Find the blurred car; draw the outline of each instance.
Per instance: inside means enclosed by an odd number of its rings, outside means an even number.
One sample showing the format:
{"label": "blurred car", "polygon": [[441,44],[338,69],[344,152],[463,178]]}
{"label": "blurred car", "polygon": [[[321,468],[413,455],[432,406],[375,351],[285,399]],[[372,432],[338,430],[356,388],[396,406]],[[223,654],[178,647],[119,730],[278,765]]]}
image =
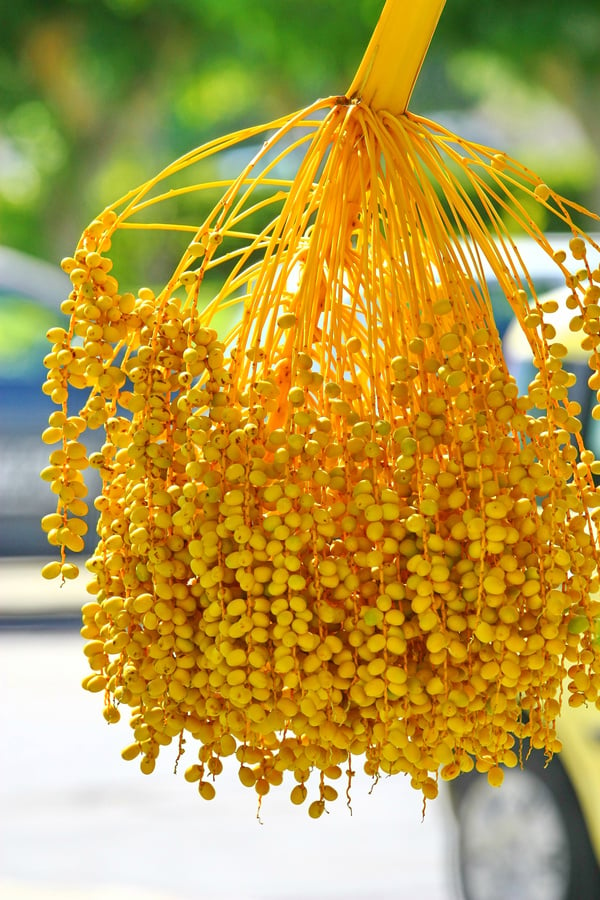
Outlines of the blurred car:
{"label": "blurred car", "polygon": [[[0,247],[0,557],[20,557],[49,556],[52,552],[40,527],[40,518],[55,508],[55,500],[47,484],[40,479],[40,472],[48,463],[48,447],[42,443],[40,435],[46,426],[49,414],[56,408],[42,388],[46,373],[42,360],[51,348],[45,336],[51,326],[65,322],[59,306],[71,290],[70,281],[60,268],[10,248]],[[91,534],[88,544],[93,540],[95,510],[91,511],[89,521]]]}
{"label": "blurred car", "polygon": [[45,335],[47,330],[60,320],[59,304],[69,293],[69,280],[60,269],[3,246],[0,250],[0,556],[26,556],[47,554],[48,546],[40,527],[40,517],[51,510],[52,498],[48,486],[40,480],[39,473],[47,464],[48,450],[39,437],[54,406],[41,389],[46,374],[42,361],[49,348]]}
{"label": "blurred car", "polygon": [[[527,743],[523,747],[524,766],[506,770],[501,789],[490,787],[485,776],[475,772],[462,775],[448,786],[457,827],[452,859],[457,893],[467,900],[596,900],[600,897],[600,711],[593,706],[574,709],[565,703],[556,728],[564,749],[548,763],[542,751],[530,751]],[[590,416],[597,397],[587,384],[590,373],[586,355],[579,346],[580,336],[567,327],[572,314],[564,305],[567,293],[559,271],[532,241],[519,241],[519,250],[542,300],[557,299],[559,310],[545,317],[556,328],[557,339],[569,349],[564,367],[578,377],[569,397],[580,403],[584,445],[600,457],[600,424]],[[489,288],[503,341],[505,358],[522,394],[537,373],[531,360],[531,349],[516,320],[506,318],[508,303],[501,296],[492,278]],[[568,251],[568,236],[553,235],[549,238],[553,248]]]}
{"label": "blurred car", "polygon": [[523,747],[523,766],[506,770],[502,787],[493,789],[485,776],[475,772],[462,775],[448,786],[457,826],[452,863],[458,893],[466,900],[596,900],[600,897],[600,712],[594,707],[572,708],[565,704],[558,722],[558,735],[563,744],[563,750],[548,763],[542,751],[530,751],[526,742]]}

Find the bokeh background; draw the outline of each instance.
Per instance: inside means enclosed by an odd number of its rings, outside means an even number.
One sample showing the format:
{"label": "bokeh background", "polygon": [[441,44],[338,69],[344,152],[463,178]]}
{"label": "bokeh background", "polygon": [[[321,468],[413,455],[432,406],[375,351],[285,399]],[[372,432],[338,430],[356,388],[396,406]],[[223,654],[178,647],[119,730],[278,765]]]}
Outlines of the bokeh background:
{"label": "bokeh background", "polygon": [[[383,4],[381,0],[168,0],[21,0],[5,4],[0,32],[0,242],[54,262],[72,251],[83,227],[101,209],[184,152],[217,135],[287,113],[321,96],[345,92]],[[594,0],[487,0],[448,0],[411,103],[411,110],[441,120],[467,137],[499,147],[534,168],[552,187],[595,209],[600,209],[600,5]],[[132,277],[143,276],[143,260],[132,260]]]}
{"label": "bokeh background", "polygon": [[[39,554],[39,510],[31,505],[28,541],[4,542],[0,562],[0,707],[4,716],[0,748],[0,895],[7,900],[191,900],[372,899],[420,896],[425,900],[448,900],[456,895],[451,871],[452,821],[443,797],[431,805],[421,825],[421,799],[399,779],[381,784],[370,798],[370,784],[359,786],[352,818],[344,807],[315,824],[289,805],[287,797],[273,798],[262,827],[256,823],[254,799],[231,778],[210,810],[166,767],[148,780],[118,756],[129,735],[106,727],[98,703],[78,687],[85,670],[78,630],[82,587],[42,589],[38,561],[15,559],[15,553]],[[58,268],[60,259],[71,254],[85,225],[106,206],[192,148],[223,133],[270,120],[349,87],[384,0],[8,0],[0,18],[0,277],[0,359],[0,397],[17,383],[1,380],[33,358],[32,397],[40,397],[45,330],[69,287]],[[409,107],[436,120],[466,137],[502,149],[535,170],[554,189],[600,213],[600,4],[594,0],[448,0]],[[37,477],[47,455],[38,438],[43,423],[34,417],[35,400],[16,393],[0,414],[0,484],[5,514],[10,502],[15,516],[0,527],[14,536],[32,495],[45,488]],[[153,282],[156,262],[133,246],[119,261],[119,280],[125,289]],[[17,260],[2,270],[2,248],[14,249],[56,266],[57,281]],[[21,271],[36,281],[36,292],[50,293],[42,308],[17,297]],[[29,422],[18,439],[10,428],[30,412]],[[544,207],[535,202],[529,212],[545,228]]]}

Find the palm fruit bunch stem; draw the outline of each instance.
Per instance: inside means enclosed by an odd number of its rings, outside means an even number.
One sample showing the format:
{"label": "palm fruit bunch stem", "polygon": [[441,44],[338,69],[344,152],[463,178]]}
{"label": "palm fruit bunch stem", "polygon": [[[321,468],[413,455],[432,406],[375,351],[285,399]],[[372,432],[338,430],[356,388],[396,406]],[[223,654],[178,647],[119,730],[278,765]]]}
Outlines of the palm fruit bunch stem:
{"label": "palm fruit bunch stem", "polygon": [[[86,565],[90,575],[82,629],[90,670],[83,687],[104,696],[104,718],[114,723],[129,706],[134,740],[122,753],[150,774],[163,746],[193,757],[183,776],[210,800],[226,757],[260,799],[286,778],[292,801],[317,818],[338,795],[337,778],[347,793],[358,760],[369,775],[405,773],[426,799],[436,797],[439,782],[476,767],[498,786],[504,767],[517,765],[523,738],[550,755],[560,748],[555,726],[564,694],[571,704],[599,703],[600,655],[594,632],[598,583],[599,464],[584,446],[564,348],[548,319],[555,304],[540,301],[512,236],[515,227],[538,242],[567,284],[571,326],[589,357],[591,387],[600,388],[600,272],[587,259],[599,247],[574,219],[597,223],[599,218],[567,201],[517,161],[407,111],[406,105],[444,1],[389,0],[350,90],[274,122],[226,136],[194,150],[106,209],[85,229],[73,257],[62,261],[74,288],[62,305],[69,324],[51,329],[45,389],[56,405],[43,439],[54,447],[44,476],[57,496],[57,509],[42,521],[61,558],[44,569],[46,577],[76,578],[78,567],[65,556],[83,549],[87,465],[100,473],[98,545]],[[182,239],[179,259],[161,288],[120,291],[110,251],[130,231]],[[485,266],[490,266],[528,339],[537,374],[524,395],[507,370],[486,284]],[[570,254],[554,251],[527,211],[537,202],[571,231]],[[254,153],[236,178],[202,181],[203,166],[248,145]],[[167,217],[172,199],[215,196],[209,213],[192,224]],[[240,321],[222,338],[215,327],[215,315],[238,305]],[[103,431],[102,448],[89,454],[83,437],[88,429]],[[77,413],[68,408],[72,388],[87,392]]]}

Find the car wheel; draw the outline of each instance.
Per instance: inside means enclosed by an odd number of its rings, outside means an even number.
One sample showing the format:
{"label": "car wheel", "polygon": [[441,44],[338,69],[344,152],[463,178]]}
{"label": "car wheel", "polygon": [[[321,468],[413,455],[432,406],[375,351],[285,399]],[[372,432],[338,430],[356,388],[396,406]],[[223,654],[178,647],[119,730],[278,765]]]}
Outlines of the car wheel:
{"label": "car wheel", "polygon": [[596,900],[600,897],[600,871],[574,790],[559,759],[555,757],[546,768],[543,753],[536,752],[531,754],[524,767],[506,770],[502,788],[490,787],[485,776],[475,773],[458,778],[452,788],[458,827],[455,867],[465,900]]}

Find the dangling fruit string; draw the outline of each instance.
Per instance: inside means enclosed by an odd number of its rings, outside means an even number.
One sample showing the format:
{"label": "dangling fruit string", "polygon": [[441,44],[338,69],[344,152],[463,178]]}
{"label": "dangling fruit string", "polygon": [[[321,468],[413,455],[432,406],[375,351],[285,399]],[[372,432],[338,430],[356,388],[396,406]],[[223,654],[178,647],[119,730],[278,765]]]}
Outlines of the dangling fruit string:
{"label": "dangling fruit string", "polygon": [[[306,801],[313,770],[320,785],[309,814],[317,818],[338,792],[329,783],[361,755],[367,774],[407,772],[426,798],[435,797],[438,781],[477,766],[497,785],[504,766],[516,765],[515,735],[553,752],[558,748],[555,723],[565,677],[570,703],[598,702],[600,659],[591,624],[598,614],[597,462],[582,440],[560,343],[505,222],[516,222],[554,261],[569,290],[575,333],[597,374],[599,272],[587,258],[598,248],[569,216],[585,212],[563,200],[518,163],[404,111],[413,78],[406,77],[399,109],[380,109],[366,67],[348,96],[325,99],[292,116],[215,141],[183,157],[105,211],[85,230],[74,256],[63,262],[74,288],[64,306],[70,329],[52,329],[46,391],[58,405],[44,439],[62,444],[52,451],[48,476],[58,509],[42,523],[64,559],[44,572],[67,575],[65,551],[78,548],[85,508],[82,471],[89,459],[79,438],[86,428],[103,428],[107,441],[88,461],[101,474],[99,543],[87,566],[92,576],[81,629],[91,670],[84,687],[104,693],[107,720],[116,720],[116,704],[130,707],[134,742],[122,752],[150,774],[164,745],[200,746],[184,777],[208,800],[224,757],[236,756],[240,780],[262,798],[290,772],[293,804]],[[108,254],[123,232],[137,229],[140,242],[152,232],[181,237],[182,248],[161,289],[121,293]],[[504,361],[486,280],[492,270],[530,344],[538,374],[522,396]],[[533,196],[572,229],[571,257],[556,255],[525,210]],[[251,158],[238,177],[205,183],[190,169],[241,145]],[[168,221],[168,203],[191,195],[203,199],[197,226]],[[220,340],[215,322],[238,305],[241,319]],[[69,386],[89,391],[77,415],[67,415]],[[302,155],[293,180],[284,171],[296,155]]]}

